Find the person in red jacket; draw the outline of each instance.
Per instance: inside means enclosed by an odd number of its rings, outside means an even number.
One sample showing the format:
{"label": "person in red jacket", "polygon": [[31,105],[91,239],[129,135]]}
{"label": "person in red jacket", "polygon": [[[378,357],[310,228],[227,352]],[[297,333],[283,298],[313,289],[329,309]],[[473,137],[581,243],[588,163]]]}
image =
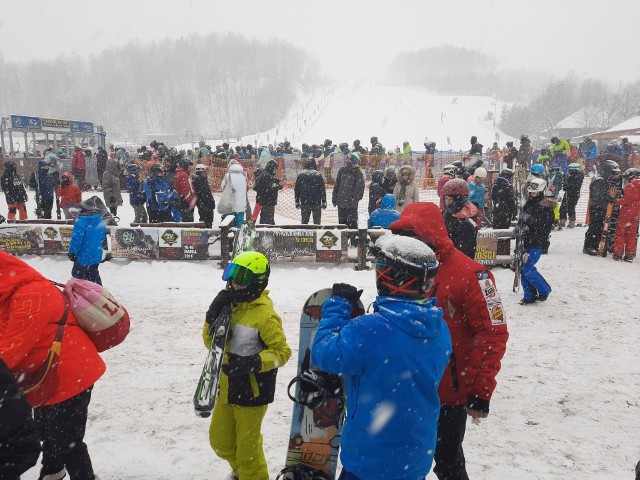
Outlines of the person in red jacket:
{"label": "person in red jacket", "polygon": [[85,154],[80,146],[76,146],[74,153],[72,157],[72,165],[71,163],[72,172],[76,179],[78,185],[81,189],[85,189],[85,179],[86,165]]}
{"label": "person in red jacket", "polygon": [[636,255],[638,226],[640,214],[640,169],[636,168],[629,168],[623,175],[624,179],[628,182],[624,188],[623,197],[617,200],[616,204],[621,206],[613,246],[613,256],[614,260],[623,260],[632,263]]}
{"label": "person in red jacket", "polygon": [[[57,187],[56,192],[56,196],[59,198],[60,206],[64,211],[65,219],[73,219],[77,217],[81,202],[82,202],[82,193],[80,189],[73,181],[73,176],[67,172],[62,174],[60,186]],[[71,210],[69,209],[74,209],[75,211]]]}
{"label": "person in red jacket", "polygon": [[[93,467],[84,438],[91,392],[94,384],[105,373],[105,365],[92,342],[80,327],[76,318],[69,308],[59,351],[58,382],[45,399],[34,392],[27,393],[27,400],[34,409],[34,415],[42,443],[42,466],[39,479],[60,480],[68,472],[71,479],[94,479]],[[43,364],[56,335],[57,327],[63,316],[65,305],[62,294],[50,281],[20,259],[0,250],[0,357],[16,378],[37,371]]]}
{"label": "person in red jacket", "polygon": [[182,222],[194,222],[194,210],[196,203],[196,196],[191,183],[190,178],[189,169],[191,165],[191,161],[184,158],[180,160],[174,176],[174,188],[180,197],[180,200],[178,205],[181,215]]}
{"label": "person in red jacket", "polygon": [[452,337],[453,349],[450,362],[444,374],[438,391],[441,403],[441,410],[438,425],[434,472],[440,480],[468,480],[462,444],[468,415],[475,421],[488,417],[490,402],[509,336],[504,308],[492,274],[486,267],[469,258],[455,248],[447,233],[443,218],[437,205],[433,203],[419,202],[407,206],[398,220],[389,226],[393,233],[406,234],[419,238],[434,250],[440,262],[440,268],[434,280],[434,286],[430,294],[437,298]]}

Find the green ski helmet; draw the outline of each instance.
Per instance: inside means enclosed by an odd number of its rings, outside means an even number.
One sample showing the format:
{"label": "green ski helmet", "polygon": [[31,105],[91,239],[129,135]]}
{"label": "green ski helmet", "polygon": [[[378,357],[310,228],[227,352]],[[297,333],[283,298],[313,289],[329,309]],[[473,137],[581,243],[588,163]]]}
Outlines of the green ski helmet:
{"label": "green ski helmet", "polygon": [[232,297],[235,302],[247,302],[255,300],[260,296],[267,286],[270,273],[270,266],[267,257],[261,253],[253,251],[249,251],[238,254],[225,268],[222,279],[227,281],[227,288],[231,291]]}

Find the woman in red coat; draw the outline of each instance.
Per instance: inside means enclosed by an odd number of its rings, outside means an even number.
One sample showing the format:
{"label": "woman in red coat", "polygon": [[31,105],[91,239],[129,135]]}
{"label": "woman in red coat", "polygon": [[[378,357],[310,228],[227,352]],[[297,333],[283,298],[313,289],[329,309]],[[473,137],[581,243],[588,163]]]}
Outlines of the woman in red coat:
{"label": "woman in red coat", "polygon": [[[34,411],[34,416],[39,429],[42,443],[42,467],[39,479],[59,480],[68,472],[71,479],[93,479],[94,475],[90,457],[84,439],[87,416],[92,387],[105,371],[105,366],[94,345],[79,326],[73,314],[69,309],[60,350],[58,377],[58,384],[50,397],[39,402],[33,392],[26,396]],[[0,356],[14,375],[34,372],[42,365],[54,340],[58,324],[63,316],[65,305],[61,292],[48,280],[27,264],[0,249]]]}
{"label": "woman in red coat", "polygon": [[621,206],[619,214],[613,248],[613,256],[614,260],[623,260],[632,263],[636,255],[638,225],[640,213],[640,169],[634,168],[630,168],[622,175],[628,183],[624,188],[623,197],[617,200],[616,204]]}

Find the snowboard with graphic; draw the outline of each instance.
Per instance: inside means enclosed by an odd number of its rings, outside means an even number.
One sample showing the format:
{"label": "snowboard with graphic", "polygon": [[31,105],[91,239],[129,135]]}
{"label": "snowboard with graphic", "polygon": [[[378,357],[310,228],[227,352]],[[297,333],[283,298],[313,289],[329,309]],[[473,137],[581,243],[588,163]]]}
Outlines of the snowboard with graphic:
{"label": "snowboard with graphic", "polygon": [[[315,292],[305,302],[300,320],[299,351],[296,376],[289,385],[289,396],[294,402],[291,427],[285,467],[280,473],[277,479],[298,480],[307,478],[333,480],[336,473],[340,441],[344,418],[344,397],[342,389],[342,382],[339,376],[320,371],[311,360],[311,347],[321,319],[322,304],[332,296],[332,288],[327,288]],[[351,316],[355,317],[364,313],[363,305],[361,301]],[[295,393],[290,392],[295,386]]]}

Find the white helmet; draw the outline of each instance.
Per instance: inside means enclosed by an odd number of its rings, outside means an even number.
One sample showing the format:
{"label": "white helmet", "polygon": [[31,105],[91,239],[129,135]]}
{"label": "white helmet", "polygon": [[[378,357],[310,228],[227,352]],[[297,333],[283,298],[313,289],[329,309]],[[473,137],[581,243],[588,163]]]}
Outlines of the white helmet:
{"label": "white helmet", "polygon": [[547,187],[547,183],[544,179],[540,178],[533,178],[527,182],[527,189],[528,193],[543,193]]}
{"label": "white helmet", "polygon": [[479,167],[475,169],[474,173],[474,177],[476,178],[485,179],[487,176],[487,171],[486,169],[482,167]]}
{"label": "white helmet", "polygon": [[206,166],[203,164],[196,164],[195,169],[196,172],[201,171],[206,171]]}
{"label": "white helmet", "polygon": [[443,173],[446,174],[455,175],[457,171],[457,167],[454,165],[448,164],[443,167]]}

